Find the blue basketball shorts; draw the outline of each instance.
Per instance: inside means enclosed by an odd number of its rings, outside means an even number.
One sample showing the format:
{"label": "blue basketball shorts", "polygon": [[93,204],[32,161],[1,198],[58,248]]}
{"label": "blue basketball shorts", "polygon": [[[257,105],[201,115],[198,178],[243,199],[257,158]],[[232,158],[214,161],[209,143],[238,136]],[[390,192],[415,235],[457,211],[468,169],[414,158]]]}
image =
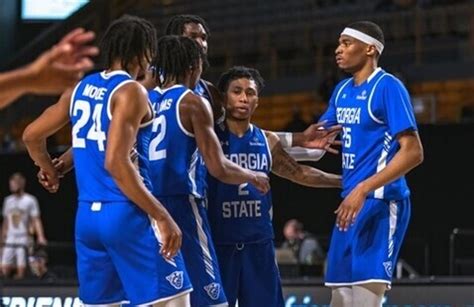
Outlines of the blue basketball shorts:
{"label": "blue basketball shorts", "polygon": [[246,244],[220,245],[216,245],[216,249],[224,287],[230,307],[234,307],[237,301],[239,306],[250,307],[259,307],[263,306],[282,307],[284,306],[279,270],[276,261],[273,240],[269,239],[262,242]]}
{"label": "blue basketball shorts", "polygon": [[162,257],[160,253],[159,232],[154,221],[150,219],[148,215],[137,206],[130,202],[113,202],[101,203],[79,202],[76,218],[75,237],[79,286],[79,296],[83,303],[91,305],[129,303],[133,305],[148,304],[168,300],[192,291],[190,279],[186,271],[181,253],[170,261]]}
{"label": "blue basketball shorts", "polygon": [[345,232],[340,230],[335,226],[331,237],[325,282],[325,286],[346,286],[369,283],[384,283],[390,286],[393,272],[407,227],[409,222],[411,205],[408,198],[401,200],[391,201],[369,198],[365,202],[354,224]]}
{"label": "blue basketball shorts", "polygon": [[180,228],[183,234],[183,240],[181,249],[185,263],[187,271],[190,277],[193,288],[191,295],[191,306],[195,307],[199,306],[224,306],[227,301],[222,285],[217,258],[211,235],[207,214],[206,204],[204,200],[190,196],[176,196],[174,197],[158,197]]}

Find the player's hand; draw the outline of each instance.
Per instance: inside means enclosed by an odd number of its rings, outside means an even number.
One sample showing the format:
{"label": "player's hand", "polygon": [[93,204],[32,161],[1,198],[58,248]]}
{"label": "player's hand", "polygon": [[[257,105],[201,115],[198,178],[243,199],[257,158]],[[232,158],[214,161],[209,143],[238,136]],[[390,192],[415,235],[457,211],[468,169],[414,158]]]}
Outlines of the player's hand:
{"label": "player's hand", "polygon": [[166,215],[168,216],[162,217],[159,219],[155,219],[160,232],[161,236],[162,245],[160,251],[163,257],[169,260],[176,256],[181,246],[182,240],[182,235],[181,231],[177,225],[171,217],[172,216]]}
{"label": "player's hand", "polygon": [[362,208],[368,194],[365,192],[358,186],[351,191],[341,203],[338,208],[334,213],[337,214],[336,221],[336,225],[340,231],[347,231],[349,227],[353,225],[355,221],[357,216]]}
{"label": "player's hand", "polygon": [[[46,173],[43,169],[40,169],[37,174],[38,181],[48,192],[52,193],[56,193],[59,188],[59,179],[57,184],[55,185],[49,178]],[[57,172],[58,179],[63,177],[64,163],[63,161],[57,158],[56,158],[52,160],[52,162],[54,167]]]}
{"label": "player's hand", "polygon": [[38,237],[37,242],[38,245],[47,246],[47,242],[46,238],[42,237]]}
{"label": "player's hand", "polygon": [[256,188],[260,192],[263,194],[266,194],[270,189],[269,177],[268,177],[266,173],[260,172],[253,172],[254,174],[254,176],[251,182]]}
{"label": "player's hand", "polygon": [[324,128],[326,121],[325,121],[310,125],[303,133],[303,139],[302,147],[314,149],[323,149],[330,153],[337,154],[340,152],[336,149],[331,146],[341,145],[341,141],[335,139],[342,129],[342,125],[337,125],[329,127],[328,129]]}
{"label": "player's hand", "polygon": [[77,28],[69,33],[57,44],[42,54],[33,62],[27,66],[27,70],[31,76],[31,81],[30,88],[32,93],[37,94],[60,94],[69,87],[73,86],[76,82],[82,78],[85,72],[91,69],[94,65],[90,57],[97,55],[99,51],[97,47],[88,45],[95,37],[95,33],[91,31],[86,31],[81,28]]}

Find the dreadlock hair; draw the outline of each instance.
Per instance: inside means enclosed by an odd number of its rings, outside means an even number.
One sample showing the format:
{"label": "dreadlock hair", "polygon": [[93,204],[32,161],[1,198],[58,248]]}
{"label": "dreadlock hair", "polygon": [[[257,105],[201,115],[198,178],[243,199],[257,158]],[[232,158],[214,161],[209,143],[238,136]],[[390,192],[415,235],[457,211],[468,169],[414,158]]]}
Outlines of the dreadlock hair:
{"label": "dreadlock hair", "polygon": [[384,35],[382,29],[376,24],[370,21],[358,21],[348,25],[347,27],[357,30],[366,34],[376,39],[385,45]]}
{"label": "dreadlock hair", "polygon": [[208,37],[210,37],[210,31],[208,26],[206,22],[200,17],[196,15],[182,14],[184,15],[176,15],[171,18],[168,23],[166,27],[165,34],[168,35],[177,35],[181,36],[184,32],[184,26],[189,23],[194,23],[202,25],[206,32]]}
{"label": "dreadlock hair", "polygon": [[189,38],[175,35],[167,35],[162,37],[158,41],[158,48],[157,55],[154,59],[152,65],[156,68],[155,81],[161,86],[166,83],[172,81],[179,82],[185,78],[187,72],[191,69],[197,68],[204,57],[201,47],[196,42]]}
{"label": "dreadlock hair", "polygon": [[230,83],[234,80],[242,78],[246,78],[255,82],[257,86],[258,94],[263,89],[264,85],[264,80],[261,76],[258,70],[242,66],[234,66],[220,76],[217,86],[218,90],[222,93],[225,94],[228,89]]}
{"label": "dreadlock hair", "polygon": [[[156,53],[157,35],[156,30],[153,24],[145,19],[129,15],[125,15],[120,18],[112,22],[107,29],[101,41],[101,52],[104,57],[105,63],[109,68],[115,60],[120,60],[122,68],[127,70],[129,66],[136,57],[142,58],[144,55],[149,63]],[[143,69],[146,67],[140,67]]]}

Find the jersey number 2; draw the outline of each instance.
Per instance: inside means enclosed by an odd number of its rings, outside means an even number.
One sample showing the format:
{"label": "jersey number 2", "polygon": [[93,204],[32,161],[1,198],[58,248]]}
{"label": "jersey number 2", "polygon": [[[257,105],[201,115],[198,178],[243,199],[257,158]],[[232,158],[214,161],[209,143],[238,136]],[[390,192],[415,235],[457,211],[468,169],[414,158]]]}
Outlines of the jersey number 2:
{"label": "jersey number 2", "polygon": [[152,132],[155,133],[159,130],[159,133],[151,140],[149,148],[149,160],[154,161],[166,158],[166,149],[157,150],[159,145],[163,140],[165,136],[166,132],[166,119],[164,115],[161,115],[153,121]]}

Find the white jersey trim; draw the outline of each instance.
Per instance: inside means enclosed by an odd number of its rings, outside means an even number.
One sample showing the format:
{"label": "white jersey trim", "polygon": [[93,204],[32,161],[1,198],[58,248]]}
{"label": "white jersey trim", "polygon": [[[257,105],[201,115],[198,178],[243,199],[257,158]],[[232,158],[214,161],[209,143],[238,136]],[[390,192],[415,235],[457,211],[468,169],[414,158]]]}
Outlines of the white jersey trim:
{"label": "white jersey trim", "polygon": [[123,81],[116,86],[109,95],[107,102],[107,113],[109,120],[112,120],[111,105],[112,97],[115,92],[122,86],[131,82],[137,82],[134,80],[129,79]]}
{"label": "white jersey trim", "polygon": [[196,223],[197,231],[201,249],[203,253],[203,260],[205,268],[206,273],[213,279],[215,279],[215,275],[214,268],[212,264],[213,260],[211,256],[208,239],[204,231],[203,226],[203,221],[198,209],[194,196],[190,195],[189,199],[195,219]]}
{"label": "white jersey trim", "polygon": [[188,170],[188,179],[190,180],[191,184],[192,194],[196,197],[201,197],[197,191],[197,187],[195,177],[196,179],[197,164],[198,166],[199,160],[198,148],[196,148],[191,157],[191,161],[190,166]]}
{"label": "white jersey trim", "polygon": [[348,286],[364,284],[373,283],[382,283],[387,284],[387,287],[390,288],[391,282],[390,280],[378,279],[366,279],[368,280],[364,280],[352,282],[338,282],[340,283],[325,282],[325,286],[330,286],[328,287],[337,286],[335,287],[342,286]]}
{"label": "white jersey trim", "polygon": [[367,83],[369,83],[382,69],[381,67],[377,67],[371,74],[367,79]]}
{"label": "white jersey trim", "polygon": [[388,243],[389,241],[388,250],[388,256],[389,260],[392,257],[394,249],[394,242],[393,237],[396,230],[397,221],[398,213],[398,206],[396,201],[390,201],[389,206],[390,215],[389,220],[389,238]]}
{"label": "white jersey trim", "polygon": [[[386,166],[387,162],[388,151],[389,151],[392,139],[392,138],[388,132],[385,132],[385,134],[384,143],[382,147],[382,151],[378,160],[376,172],[377,173],[381,172]],[[374,198],[381,199],[385,198],[384,197],[384,187],[386,186],[381,186],[374,191]]]}
{"label": "white jersey trim", "polygon": [[73,115],[74,98],[76,93],[76,92],[82,82],[82,80],[78,82],[73,91],[70,100],[69,113],[70,119]]}
{"label": "white jersey trim", "polygon": [[343,89],[347,86],[350,81],[352,81],[353,78],[349,78],[340,88],[337,93],[335,99],[335,106],[336,106],[340,95]]}
{"label": "white jersey trim", "polygon": [[371,109],[371,104],[373,95],[378,84],[387,74],[383,74],[376,82],[372,88],[370,95],[368,99],[368,105],[367,107],[369,115],[375,122],[380,124],[384,124],[385,123],[381,120],[375,117]]}
{"label": "white jersey trim", "polygon": [[104,69],[104,71],[100,72],[101,77],[105,79],[108,79],[113,76],[120,75],[125,75],[131,78],[132,78],[130,74],[127,72],[123,70],[115,70],[107,73]]}
{"label": "white jersey trim", "polygon": [[[190,137],[194,138],[194,134],[186,130],[183,125],[180,118],[180,104],[183,98],[186,94],[190,93],[192,92],[188,89],[186,89],[181,95],[178,99],[176,103],[176,119],[179,127],[182,132],[186,135]],[[170,90],[172,88],[171,86]]]}
{"label": "white jersey trim", "polygon": [[273,159],[272,161],[272,156],[270,148],[267,137],[264,130],[260,129],[261,132],[265,141],[267,152],[270,161],[269,162],[269,173],[270,173],[272,169]]}
{"label": "white jersey trim", "polygon": [[144,128],[152,124],[155,118],[156,114],[152,105],[150,101],[148,99],[148,107],[150,108],[151,114],[151,119],[148,121],[140,124],[139,127],[140,128]]}

